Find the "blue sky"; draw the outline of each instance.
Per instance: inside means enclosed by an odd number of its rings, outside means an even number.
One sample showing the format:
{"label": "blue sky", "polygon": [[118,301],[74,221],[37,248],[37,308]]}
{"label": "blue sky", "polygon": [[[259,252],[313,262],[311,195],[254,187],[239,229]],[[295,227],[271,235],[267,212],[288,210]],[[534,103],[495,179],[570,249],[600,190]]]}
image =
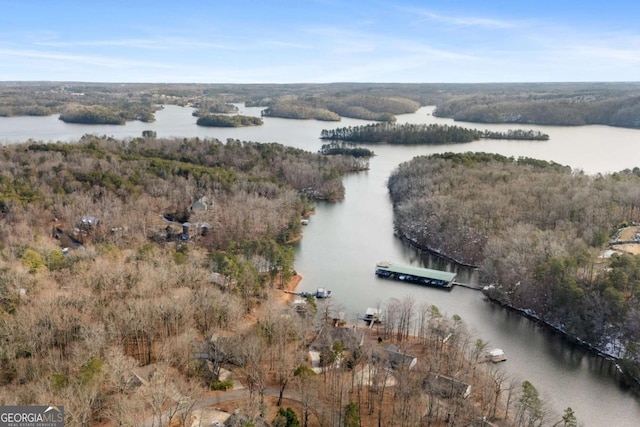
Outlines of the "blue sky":
{"label": "blue sky", "polygon": [[413,1],[265,0],[192,1],[0,0],[0,81],[36,80],[114,82],[266,83],[331,82],[536,82],[559,81],[640,81],[640,3],[636,0],[554,0]]}

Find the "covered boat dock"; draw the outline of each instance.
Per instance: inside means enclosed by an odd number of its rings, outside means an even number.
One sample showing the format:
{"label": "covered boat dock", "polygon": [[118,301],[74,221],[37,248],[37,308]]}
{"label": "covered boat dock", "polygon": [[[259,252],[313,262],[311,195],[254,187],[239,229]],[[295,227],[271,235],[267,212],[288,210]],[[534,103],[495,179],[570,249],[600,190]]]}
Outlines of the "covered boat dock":
{"label": "covered boat dock", "polygon": [[379,262],[376,266],[375,274],[380,277],[409,282],[428,286],[432,286],[447,289],[452,288],[456,273],[417,267],[403,265],[389,262]]}

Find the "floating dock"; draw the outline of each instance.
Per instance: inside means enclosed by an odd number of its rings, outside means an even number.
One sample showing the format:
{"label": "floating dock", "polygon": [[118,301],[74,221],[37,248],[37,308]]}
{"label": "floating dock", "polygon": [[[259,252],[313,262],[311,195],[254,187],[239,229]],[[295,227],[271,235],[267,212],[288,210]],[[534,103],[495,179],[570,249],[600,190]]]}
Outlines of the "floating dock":
{"label": "floating dock", "polygon": [[305,298],[309,296],[312,296],[318,299],[322,299],[329,298],[332,296],[332,291],[328,289],[321,287],[314,292],[298,292],[298,293],[290,291],[284,291]]}
{"label": "floating dock", "polygon": [[379,262],[376,266],[375,274],[380,277],[409,282],[427,286],[431,286],[444,289],[451,289],[454,283],[456,273],[417,267],[403,265],[389,262]]}

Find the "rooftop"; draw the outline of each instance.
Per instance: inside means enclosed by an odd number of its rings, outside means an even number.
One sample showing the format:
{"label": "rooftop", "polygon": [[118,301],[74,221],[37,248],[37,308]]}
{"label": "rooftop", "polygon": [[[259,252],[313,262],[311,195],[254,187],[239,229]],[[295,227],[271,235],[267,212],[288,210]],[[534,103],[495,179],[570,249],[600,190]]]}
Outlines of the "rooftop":
{"label": "rooftop", "polygon": [[397,273],[439,280],[447,282],[453,281],[456,276],[456,273],[411,266],[402,265],[390,262],[381,262],[375,267]]}

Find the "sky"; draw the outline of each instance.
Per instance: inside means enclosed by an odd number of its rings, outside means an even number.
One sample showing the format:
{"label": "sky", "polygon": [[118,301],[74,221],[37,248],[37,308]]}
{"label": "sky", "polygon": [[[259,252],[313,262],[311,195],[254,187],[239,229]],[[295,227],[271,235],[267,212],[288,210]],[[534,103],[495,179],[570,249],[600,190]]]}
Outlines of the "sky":
{"label": "sky", "polygon": [[640,81],[640,2],[636,0],[481,0],[392,0],[291,0],[205,0],[141,1],[131,0],[0,0],[0,81],[44,81],[191,83],[301,83],[368,82],[432,83]]}

